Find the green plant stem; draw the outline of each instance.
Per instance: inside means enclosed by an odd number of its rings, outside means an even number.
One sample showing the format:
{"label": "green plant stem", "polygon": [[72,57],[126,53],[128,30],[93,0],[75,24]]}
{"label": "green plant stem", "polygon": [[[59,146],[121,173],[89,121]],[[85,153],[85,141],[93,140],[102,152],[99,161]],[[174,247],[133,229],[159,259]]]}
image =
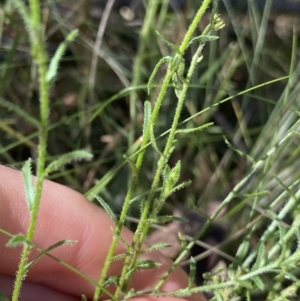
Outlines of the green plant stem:
{"label": "green plant stem", "polygon": [[[138,86],[141,82],[142,73],[143,67],[143,63],[145,56],[147,45],[151,39],[149,36],[149,34],[153,27],[153,20],[154,20],[158,5],[160,1],[156,0],[149,0],[147,8],[144,22],[139,37],[139,45],[136,57],[135,58],[133,68],[132,83],[132,87]],[[137,91],[133,90],[130,94],[129,105],[130,103],[130,112],[131,128],[129,133],[128,142],[129,148],[134,142],[135,131],[136,123],[136,103],[138,100],[138,96]]]}
{"label": "green plant stem", "polygon": [[192,22],[179,47],[179,51],[182,55],[185,52],[188,46],[191,39],[192,39],[193,35],[199,24],[202,18],[208,7],[211,3],[212,0],[204,0],[201,6],[197,12]]}
{"label": "green plant stem", "polygon": [[[49,85],[46,78],[47,68],[47,57],[43,36],[41,33],[40,12],[40,5],[39,0],[31,0],[30,3],[32,22],[32,31],[29,32],[31,40],[31,48],[35,56],[34,58],[38,68],[40,102],[40,118],[39,139],[39,143],[37,165],[37,180],[35,190],[34,204],[30,215],[30,219],[26,237],[28,241],[32,241],[34,236],[38,214],[40,205],[44,176],[46,154],[47,136],[49,105]],[[15,281],[12,301],[17,301],[19,297],[22,282],[26,275],[26,266],[31,248],[29,245],[25,245],[23,249]]]}
{"label": "green plant stem", "polygon": [[[133,176],[126,196],[124,202],[122,211],[120,215],[119,221],[115,229],[111,245],[101,273],[93,299],[97,301],[101,293],[101,288],[106,278],[112,258],[115,252],[122,228],[125,222],[130,203],[136,183],[143,159],[144,158],[145,148],[149,140],[151,126],[154,124],[166,92],[173,75],[176,71],[176,66],[172,68],[169,68],[162,84],[162,86],[156,102],[147,128],[144,134],[141,146],[140,147],[141,151],[138,156],[135,164],[136,170]],[[204,13],[212,0],[205,0],[199,10],[193,22],[188,31],[188,36],[191,38]],[[120,280],[120,284],[124,284],[125,280],[125,272],[129,266],[130,256],[125,261]],[[188,47],[190,39],[185,38],[180,50],[181,54],[175,54],[178,56],[182,56],[186,48]],[[114,296],[118,296],[123,285],[119,285]],[[157,187],[159,175],[157,175],[155,185],[151,187]],[[174,136],[176,129],[176,127],[169,133]],[[143,216],[144,220],[148,214],[148,210]],[[132,245],[135,245],[137,236],[136,235]],[[172,143],[165,149],[169,151]],[[179,119],[180,112],[179,111],[178,117]],[[189,87],[186,84],[186,89]],[[162,166],[159,170],[162,171]],[[176,126],[179,122],[177,120]],[[139,230],[140,232],[141,226]]]}
{"label": "green plant stem", "polygon": [[[110,264],[111,259],[114,255],[115,251],[120,235],[123,226],[125,222],[130,203],[136,183],[138,176],[142,163],[147,144],[149,140],[150,132],[150,127],[148,127],[144,134],[142,142],[140,148],[141,150],[138,155],[135,166],[136,170],[132,177],[132,179],[124,202],[122,211],[120,215],[119,221],[116,227],[111,245],[106,259],[104,264],[98,284],[97,288],[94,295],[94,300],[98,300],[99,296],[101,293],[101,288],[105,280]],[[156,119],[163,100],[163,97],[168,87],[172,77],[172,74],[168,74],[165,78],[162,85],[161,91],[163,91],[160,96],[158,96],[149,124],[154,124]]]}
{"label": "green plant stem", "polygon": [[[179,255],[170,269],[164,275],[158,283],[154,289],[154,290],[158,290],[163,284],[166,279],[174,269],[183,259],[186,255],[187,252],[191,249],[197,239],[198,240],[203,235],[210,225],[216,218],[220,213],[231,201],[237,194],[250,180],[258,171],[262,169],[264,165],[266,160],[289,138],[290,138],[294,130],[296,130],[299,125],[300,121],[297,121],[295,124],[284,137],[273,146],[263,157],[263,158],[256,162],[253,167],[251,171],[238,183],[228,195],[208,221],[204,224],[199,232],[194,238],[186,247],[184,251]],[[289,202],[291,207],[294,205],[294,199],[292,202]],[[245,279],[240,278],[244,281]],[[278,248],[278,246],[275,247]]]}
{"label": "green plant stem", "polygon": [[[114,296],[119,296],[121,290],[125,291],[128,290],[128,286],[138,259],[144,241],[150,225],[148,221],[150,209],[152,208],[153,203],[163,169],[167,163],[167,159],[175,137],[177,128],[179,122],[180,114],[182,110],[187,90],[189,86],[189,81],[191,78],[197,64],[198,59],[203,47],[203,44],[194,56],[194,59],[189,70],[187,77],[187,81],[184,83],[176,109],[175,114],[167,142],[163,154],[159,160],[158,165],[150,191],[150,192],[145,203],[137,229],[133,238],[132,245],[133,256],[131,255],[126,258],[120,279],[118,287]],[[185,51],[196,28],[193,24],[198,24],[211,1],[204,1],[190,27],[187,35],[189,39],[185,37],[180,47],[180,53],[176,55],[181,57]],[[165,89],[171,80],[173,75],[176,71],[176,66],[172,66],[172,61],[163,82],[158,98],[157,102],[161,102],[165,94]],[[206,35],[207,31],[202,34]],[[158,207],[156,211],[160,211]]]}
{"label": "green plant stem", "polygon": [[41,25],[40,8],[40,1],[38,0],[30,0],[30,8],[31,14],[32,24],[35,29],[39,28]]}

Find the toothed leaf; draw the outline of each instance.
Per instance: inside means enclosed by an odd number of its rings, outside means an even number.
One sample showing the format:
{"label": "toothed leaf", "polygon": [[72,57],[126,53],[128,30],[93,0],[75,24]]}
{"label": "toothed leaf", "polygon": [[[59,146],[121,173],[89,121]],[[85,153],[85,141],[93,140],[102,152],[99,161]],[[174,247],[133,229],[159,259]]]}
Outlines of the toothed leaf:
{"label": "toothed leaf", "polygon": [[6,245],[6,246],[10,247],[14,247],[22,245],[31,245],[31,242],[28,241],[25,235],[21,234],[16,234],[18,235],[15,235],[11,238],[9,240]]}
{"label": "toothed leaf", "polygon": [[166,62],[170,62],[172,58],[168,56],[161,58],[160,60],[156,65],[149,79],[147,86],[147,92],[149,96],[150,92],[153,80],[154,80],[155,76],[158,71],[158,70],[162,64],[164,64]]}
{"label": "toothed leaf", "polygon": [[156,143],[156,139],[154,134],[154,130],[153,126],[151,126],[150,133],[150,139],[152,147],[162,156],[163,156],[162,152],[159,149]]}
{"label": "toothed leaf", "polygon": [[212,122],[210,123],[208,123],[204,125],[200,126],[196,128],[186,129],[178,130],[177,129],[176,134],[183,134],[192,133],[196,132],[201,131],[213,125],[214,123]]}
{"label": "toothed leaf", "polygon": [[141,253],[145,253],[152,252],[154,250],[160,250],[160,249],[172,247],[172,245],[168,243],[157,243],[148,248],[144,249],[143,249]]}
{"label": "toothed leaf", "polygon": [[144,104],[144,113],[143,130],[143,135],[145,135],[145,133],[150,121],[152,113],[151,104],[147,99]]}
{"label": "toothed leaf", "polygon": [[117,218],[109,206],[100,196],[94,195],[94,196],[100,204],[102,207],[110,217],[113,221],[115,225],[118,223],[118,219]]}
{"label": "toothed leaf", "polygon": [[252,270],[255,270],[262,266],[263,266],[263,265],[265,261],[265,247],[263,243],[261,243],[259,247],[259,248],[255,264],[253,265]]}
{"label": "toothed leaf", "polygon": [[156,32],[156,33],[161,40],[172,49],[175,53],[179,53],[179,49],[178,46],[177,46],[169,41],[165,38],[157,31]]}
{"label": "toothed leaf", "polygon": [[149,221],[150,223],[161,224],[172,222],[187,222],[187,220],[186,218],[173,216],[169,215],[171,216],[159,216],[155,218],[149,219]]}
{"label": "toothed leaf", "polygon": [[39,255],[35,257],[34,260],[33,260],[27,264],[26,263],[25,269],[28,271],[39,259],[53,250],[61,246],[66,245],[72,245],[77,241],[71,240],[66,239],[64,240],[59,241],[52,245],[47,248],[38,254]]}
{"label": "toothed leaf", "polygon": [[264,284],[261,278],[257,276],[256,276],[252,278],[252,280],[260,290],[264,290]]}
{"label": "toothed leaf", "polygon": [[168,177],[168,186],[171,190],[178,181],[180,176],[181,168],[181,161],[179,160],[176,164],[174,168],[172,168],[170,173]]}
{"label": "toothed leaf", "polygon": [[29,209],[29,211],[31,211],[33,207],[35,198],[35,189],[33,183],[32,175],[31,170],[31,158],[29,158],[25,163],[22,170],[22,175],[25,188],[25,194],[27,205]]}
{"label": "toothed leaf", "polygon": [[163,178],[166,178],[164,179],[168,178],[169,174],[170,174],[171,170],[170,166],[167,164],[166,164],[164,169],[163,172]]}
{"label": "toothed leaf", "polygon": [[127,255],[128,257],[128,253],[121,253],[123,254],[119,254],[117,255],[112,257],[111,260],[112,261],[117,261],[122,260],[126,258]]}
{"label": "toothed leaf", "polygon": [[196,268],[196,262],[194,258],[192,256],[190,259],[190,270],[189,275],[188,288],[192,289],[195,280]]}
{"label": "toothed leaf", "polygon": [[48,174],[54,171],[60,170],[61,169],[67,164],[71,162],[78,161],[86,160],[87,161],[91,160],[93,157],[94,156],[90,153],[84,150],[79,150],[71,152],[61,155],[59,159],[55,160],[51,163],[48,166],[45,171],[45,174]]}
{"label": "toothed leaf", "polygon": [[193,43],[197,42],[202,43],[204,43],[212,41],[219,39],[219,37],[218,36],[206,35],[202,35],[197,37],[196,37],[192,39],[191,40],[189,44],[190,46]]}
{"label": "toothed leaf", "polygon": [[248,282],[250,281],[239,280],[241,279],[236,279],[236,282],[243,287],[249,290],[252,290],[253,289],[253,285],[250,283]]}
{"label": "toothed leaf", "polygon": [[116,285],[118,285],[119,281],[120,278],[116,276],[110,276],[110,277],[106,279],[103,285],[103,287],[106,287],[113,284]]}
{"label": "toothed leaf", "polygon": [[189,181],[185,181],[185,182],[179,184],[172,188],[172,190],[171,190],[169,195],[181,189],[188,187],[192,182],[190,179]]}
{"label": "toothed leaf", "polygon": [[137,261],[136,270],[143,270],[152,269],[158,267],[162,266],[161,265],[161,263],[153,261],[154,260],[146,259],[141,259]]}
{"label": "toothed leaf", "polygon": [[53,83],[54,80],[57,75],[58,67],[63,55],[65,52],[69,43],[73,41],[77,36],[78,34],[78,29],[71,31],[67,36],[65,40],[60,44],[51,60],[47,73],[46,78],[49,83]]}

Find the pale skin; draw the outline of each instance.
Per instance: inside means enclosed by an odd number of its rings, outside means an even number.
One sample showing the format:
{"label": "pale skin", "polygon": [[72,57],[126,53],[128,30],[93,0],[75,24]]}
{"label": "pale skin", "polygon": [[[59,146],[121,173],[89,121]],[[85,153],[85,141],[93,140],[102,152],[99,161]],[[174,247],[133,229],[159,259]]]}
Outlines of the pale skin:
{"label": "pale skin", "polygon": [[[45,248],[63,239],[70,239],[78,241],[74,245],[62,246],[50,253],[67,262],[93,279],[97,281],[112,238],[111,228],[113,224],[110,218],[104,211],[88,201],[79,193],[69,188],[50,181],[44,181],[42,200],[34,241],[37,246]],[[94,292],[94,286],[49,257],[43,257],[29,272],[21,292],[21,301],[49,300],[62,301],[80,300],[80,296],[84,294],[91,300]],[[0,165],[0,228],[14,234],[25,233],[28,225],[29,215],[26,203],[22,178],[20,171]],[[21,247],[9,248],[5,246],[9,238],[0,232],[0,290],[10,297],[12,292],[14,277],[19,262]],[[155,285],[163,274],[171,266],[171,261],[157,251],[150,253],[149,258],[162,263],[161,267],[146,271],[135,273],[131,285],[137,289],[149,289]],[[188,278],[183,270],[177,267],[164,284],[162,290],[170,292],[187,286]],[[122,268],[122,261],[116,261],[110,269],[110,275],[118,275]],[[186,299],[190,301],[206,301],[202,294],[195,294]],[[131,230],[123,229],[122,238],[130,242],[132,235]],[[133,299],[137,301],[154,301],[158,299],[149,295]],[[184,301],[184,299],[169,297],[160,297],[159,301]],[[124,247],[119,243],[117,253],[124,253]],[[31,259],[36,255],[36,251],[31,252]]]}

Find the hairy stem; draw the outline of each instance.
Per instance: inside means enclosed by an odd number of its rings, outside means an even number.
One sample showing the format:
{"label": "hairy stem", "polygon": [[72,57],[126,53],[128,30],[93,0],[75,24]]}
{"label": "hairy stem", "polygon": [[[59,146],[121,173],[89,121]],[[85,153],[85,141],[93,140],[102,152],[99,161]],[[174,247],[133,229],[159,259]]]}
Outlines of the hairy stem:
{"label": "hairy stem", "polygon": [[[188,80],[186,81],[183,86],[177,106],[175,114],[167,142],[162,156],[160,157],[150,191],[145,203],[137,229],[133,238],[132,245],[133,256],[128,256],[125,261],[118,287],[114,296],[118,296],[121,290],[126,291],[129,287],[130,280],[134,272],[134,268],[137,263],[138,257],[141,251],[142,245],[149,229],[149,224],[147,220],[149,217],[149,213],[152,206],[162,173],[167,163],[167,159],[174,140],[180,116],[184,103],[186,93],[189,86]],[[164,79],[161,90],[160,90],[154,110],[156,109],[157,104],[161,103],[164,97],[166,90],[166,88],[169,84],[176,70],[177,66],[173,66],[172,62],[176,61],[176,56],[181,57],[185,51],[189,44],[189,42],[196,28],[193,24],[198,24],[211,1],[209,0],[204,1],[190,27],[187,35],[189,38],[185,37],[181,45],[179,54],[176,54],[168,69],[167,73]],[[196,62],[195,65],[192,69],[190,74],[188,74],[188,78],[192,78],[191,77],[196,65]],[[149,127],[153,124],[150,120]]]}
{"label": "hairy stem", "polygon": [[[34,55],[34,63],[37,65],[38,71],[40,108],[39,141],[37,165],[37,180],[35,190],[35,197],[33,207],[30,215],[30,219],[26,237],[28,241],[32,241],[34,236],[38,214],[40,206],[40,202],[44,177],[45,163],[46,156],[47,136],[48,117],[49,109],[49,85],[46,78],[47,68],[47,55],[43,35],[40,13],[40,4],[39,0],[30,0],[30,13],[32,22],[26,26],[32,31],[29,32],[32,52]],[[27,272],[25,267],[27,263],[31,247],[29,245],[25,245],[23,249],[15,281],[12,299],[14,301],[18,300],[23,279],[25,278]]]}

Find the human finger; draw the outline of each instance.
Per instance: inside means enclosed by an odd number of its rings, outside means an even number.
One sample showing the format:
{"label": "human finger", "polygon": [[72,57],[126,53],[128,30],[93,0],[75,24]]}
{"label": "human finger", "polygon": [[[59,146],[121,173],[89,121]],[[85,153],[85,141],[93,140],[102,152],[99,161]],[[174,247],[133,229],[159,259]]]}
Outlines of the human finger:
{"label": "human finger", "polygon": [[[66,187],[50,181],[44,181],[41,205],[38,217],[34,243],[41,248],[45,248],[63,239],[69,239],[77,241],[76,245],[59,247],[50,253],[71,265],[97,282],[112,240],[112,233],[111,229],[114,225],[109,216],[101,209],[88,201],[79,193]],[[26,232],[29,221],[29,213],[27,207],[21,173],[8,167],[0,166],[0,201],[1,211],[0,228],[15,234]],[[91,299],[96,286],[82,278],[49,257],[44,257],[30,269],[27,279],[32,282],[36,282],[63,292],[79,296],[84,294]],[[135,289],[152,289],[172,263],[159,252],[155,251],[148,254],[152,259],[163,264],[159,267],[151,270],[137,272],[133,277],[131,284]],[[8,249],[3,247],[7,241],[7,237],[0,235],[0,258],[5,258],[4,263],[0,265],[0,274],[14,275],[17,269],[21,248]],[[161,288],[166,291],[174,291],[187,286],[188,282],[187,276],[180,268],[176,268]],[[119,275],[122,269],[122,262],[118,261],[112,263],[108,275]],[[132,232],[124,228],[120,236],[128,243],[132,241]],[[119,243],[116,251],[117,255],[126,251],[123,244]],[[31,260],[38,254],[32,251]],[[197,295],[198,300],[205,300],[203,296]]]}

